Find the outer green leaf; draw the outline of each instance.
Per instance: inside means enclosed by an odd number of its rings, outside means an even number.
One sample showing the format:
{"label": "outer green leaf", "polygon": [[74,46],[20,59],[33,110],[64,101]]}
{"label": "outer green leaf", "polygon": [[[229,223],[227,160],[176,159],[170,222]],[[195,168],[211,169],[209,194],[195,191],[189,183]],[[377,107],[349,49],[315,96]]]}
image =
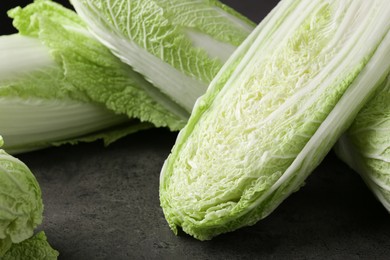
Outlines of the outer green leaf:
{"label": "outer green leaf", "polygon": [[159,89],[187,111],[191,111],[196,99],[205,92],[207,86],[233,51],[248,35],[253,30],[253,24],[247,19],[215,0],[172,0],[168,1],[156,0],[126,0],[122,1],[108,0],[75,0],[71,1],[79,15],[83,18],[98,39],[112,50],[112,52],[143,75]]}
{"label": "outer green leaf", "polygon": [[14,260],[18,259],[22,260],[24,259],[39,260],[54,260],[58,258],[59,254],[55,249],[53,249],[47,241],[47,238],[43,230],[32,237],[20,243],[12,245],[11,249],[1,258],[4,260]]}
{"label": "outer green leaf", "polygon": [[366,1],[282,0],[279,4],[232,56],[212,82],[205,95],[198,99],[188,124],[180,133],[175,145],[162,170],[160,180],[160,200],[167,220],[174,233],[180,227],[187,233],[201,240],[248,225],[252,225],[272,212],[280,203],[301,186],[306,178],[321,161],[369,98],[390,70],[390,64],[387,59],[390,55],[390,7],[386,0]]}
{"label": "outer green leaf", "polygon": [[32,236],[34,230],[42,221],[43,205],[41,197],[41,191],[37,181],[34,176],[25,164],[16,158],[6,153],[4,150],[0,150],[0,183],[1,187],[0,192],[0,257],[9,249],[12,243],[18,243]]}
{"label": "outer green leaf", "polygon": [[380,90],[366,105],[359,113],[351,126],[338,142],[335,148],[338,155],[343,160],[352,168],[360,174],[371,190],[388,211],[390,212],[390,77],[389,75]]}

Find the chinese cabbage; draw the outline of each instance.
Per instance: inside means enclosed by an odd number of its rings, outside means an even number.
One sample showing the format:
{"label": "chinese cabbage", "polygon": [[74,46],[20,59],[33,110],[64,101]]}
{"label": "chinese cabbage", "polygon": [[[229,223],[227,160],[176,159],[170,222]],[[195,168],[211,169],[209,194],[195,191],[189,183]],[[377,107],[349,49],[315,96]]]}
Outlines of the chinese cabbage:
{"label": "chinese cabbage", "polygon": [[390,71],[389,57],[390,53],[390,7],[387,0],[368,1],[282,0],[276,7],[229,59],[213,81],[205,94],[197,100],[192,114],[185,128],[181,130],[174,146],[161,171],[160,182],[160,201],[169,226],[177,234],[178,228],[200,240],[210,239],[216,235],[254,224],[271,213],[282,201],[302,186],[306,178],[322,160]]}
{"label": "chinese cabbage", "polygon": [[[102,137],[109,142],[120,136],[142,129],[149,128],[153,125],[159,127],[168,127],[173,130],[181,129],[187,120],[188,114],[144,79],[141,75],[133,71],[128,65],[124,64],[105,47],[91,36],[84,23],[75,12],[51,1],[45,0],[38,0],[24,8],[18,7],[9,11],[9,15],[14,19],[13,23],[20,34],[0,37],[0,118],[1,124],[0,129],[6,141],[6,150],[12,153],[42,148],[55,143],[74,142],[79,136],[84,140],[92,140],[92,137]],[[115,135],[108,135],[111,131]]]}

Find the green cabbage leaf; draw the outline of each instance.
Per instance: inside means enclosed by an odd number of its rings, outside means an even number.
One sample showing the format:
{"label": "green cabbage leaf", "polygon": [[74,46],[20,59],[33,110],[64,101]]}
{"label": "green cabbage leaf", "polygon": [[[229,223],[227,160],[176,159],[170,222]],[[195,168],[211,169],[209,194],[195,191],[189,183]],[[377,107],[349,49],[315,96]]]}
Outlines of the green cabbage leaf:
{"label": "green cabbage leaf", "polygon": [[379,87],[390,71],[390,6],[387,0],[367,1],[282,0],[232,55],[211,83],[205,95],[198,99],[187,125],[181,130],[174,146],[161,171],[160,182],[160,197],[161,205],[170,228],[177,234],[179,228],[198,239],[205,240],[220,234],[253,224],[268,215],[291,194],[299,189],[309,175],[321,161],[352,122],[359,111]]}

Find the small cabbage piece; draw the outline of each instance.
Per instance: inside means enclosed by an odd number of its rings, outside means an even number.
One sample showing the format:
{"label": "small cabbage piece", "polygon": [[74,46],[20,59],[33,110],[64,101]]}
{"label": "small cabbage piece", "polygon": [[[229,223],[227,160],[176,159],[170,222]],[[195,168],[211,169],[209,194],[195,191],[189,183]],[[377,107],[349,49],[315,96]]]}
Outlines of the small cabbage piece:
{"label": "small cabbage piece", "polygon": [[32,237],[22,242],[17,244],[13,244],[11,247],[1,259],[4,260],[26,259],[47,260],[55,260],[58,258],[59,254],[57,250],[53,249],[47,241],[47,237],[43,231],[39,232]]}
{"label": "small cabbage piece", "polygon": [[366,184],[387,210],[390,212],[390,74],[378,92],[365,106],[359,113],[351,126],[345,134],[340,138],[335,147],[336,154],[353,169],[361,175]]}
{"label": "small cabbage piece", "polygon": [[177,234],[178,228],[200,240],[210,239],[216,235],[254,224],[271,213],[282,201],[301,187],[307,177],[323,159],[390,71],[390,6],[387,0],[366,1],[362,0],[282,0],[260,24],[224,65],[204,95],[197,100],[192,114],[185,128],[181,130],[174,146],[161,171],[160,182],[160,200],[163,211],[170,228]]}
{"label": "small cabbage piece", "polygon": [[[42,222],[43,206],[41,190],[36,179],[27,166],[23,162],[7,153],[2,149],[0,149],[0,237],[0,259],[7,252],[13,243],[19,243],[31,237],[35,228]],[[0,146],[3,142],[0,136]]]}
{"label": "small cabbage piece", "polygon": [[128,64],[143,75],[158,89],[174,101],[187,112],[191,112],[196,99],[205,92],[210,82],[234,50],[247,37],[254,27],[253,23],[232,9],[216,0],[124,0],[120,1],[112,0],[72,0],[71,2],[77,12],[87,24],[94,35],[124,62]]}

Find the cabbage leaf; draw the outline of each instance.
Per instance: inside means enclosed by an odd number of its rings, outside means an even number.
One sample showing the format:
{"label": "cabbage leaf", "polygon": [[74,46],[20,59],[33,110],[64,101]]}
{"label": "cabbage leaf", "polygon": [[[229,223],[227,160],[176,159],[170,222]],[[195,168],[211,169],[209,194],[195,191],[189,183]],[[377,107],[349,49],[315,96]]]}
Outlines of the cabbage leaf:
{"label": "cabbage leaf", "polygon": [[204,95],[198,99],[187,125],[181,130],[174,146],[161,171],[160,182],[160,201],[169,226],[177,234],[178,228],[200,240],[210,239],[216,235],[254,224],[271,213],[280,203],[303,185],[306,178],[322,160],[390,71],[388,59],[390,55],[390,7],[387,0],[368,1],[282,0],[226,62]]}

